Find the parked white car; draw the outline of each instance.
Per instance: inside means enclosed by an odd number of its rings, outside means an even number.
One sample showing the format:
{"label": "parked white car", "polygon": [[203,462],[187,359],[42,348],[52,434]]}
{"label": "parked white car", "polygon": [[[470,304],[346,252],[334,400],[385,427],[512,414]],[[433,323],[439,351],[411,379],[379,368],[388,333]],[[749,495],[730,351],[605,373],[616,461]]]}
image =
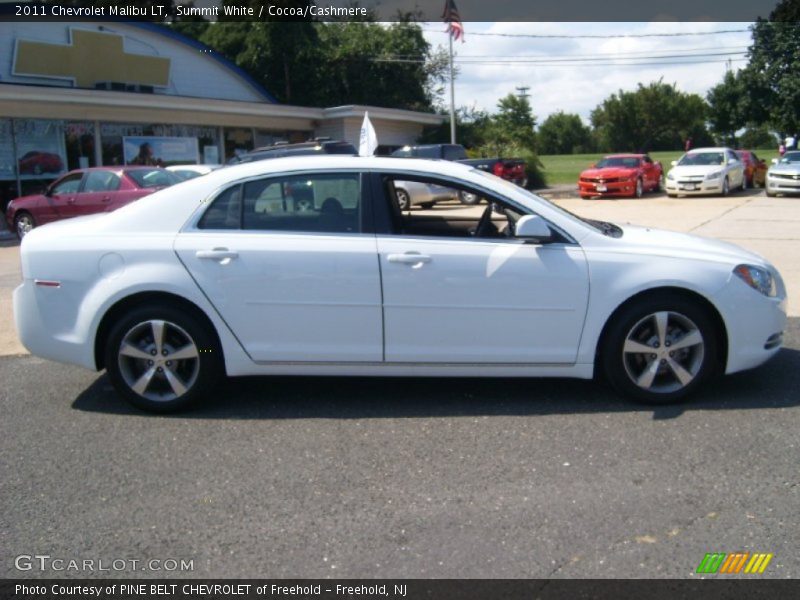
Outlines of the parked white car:
{"label": "parked white car", "polygon": [[[34,229],[21,243],[22,283],[14,292],[15,321],[22,342],[34,355],[97,370],[105,368],[114,387],[133,404],[149,410],[177,410],[209,392],[220,375],[339,375],[549,377],[591,378],[600,370],[622,394],[657,404],[681,399],[718,372],[731,373],[758,366],[779,351],[786,322],[786,289],[777,271],[766,259],[728,243],[682,234],[579,218],[507,181],[458,163],[408,159],[319,156],[276,159],[229,167],[154,194],[112,213],[68,220]],[[419,180],[479,196],[487,205],[461,210],[400,212],[395,193],[397,181]]]}
{"label": "parked white car", "polygon": [[800,151],[791,151],[786,153],[779,159],[773,159],[773,165],[769,168],[766,178],[766,192],[768,196],[774,196],[778,194],[800,194]]}
{"label": "parked white car", "polygon": [[172,172],[183,180],[191,179],[202,176],[222,167],[224,165],[216,164],[187,164],[183,165],[172,165],[165,168]]}
{"label": "parked white car", "polygon": [[700,148],[692,150],[686,153],[677,161],[672,162],[672,169],[667,173],[665,186],[668,196],[673,197],[680,195],[711,195],[715,194],[726,195],[733,189],[745,189],[747,185],[747,180],[744,174],[744,164],[738,156],[731,148]]}

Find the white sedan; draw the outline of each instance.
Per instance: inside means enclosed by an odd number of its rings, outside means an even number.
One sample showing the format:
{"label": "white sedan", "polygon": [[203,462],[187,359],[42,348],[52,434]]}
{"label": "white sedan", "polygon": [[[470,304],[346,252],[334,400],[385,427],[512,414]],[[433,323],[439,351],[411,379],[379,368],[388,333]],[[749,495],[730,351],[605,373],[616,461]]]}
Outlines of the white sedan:
{"label": "white sedan", "polygon": [[745,189],[747,185],[744,169],[744,164],[736,153],[731,148],[700,148],[689,151],[678,160],[671,163],[673,167],[667,174],[665,188],[668,196],[673,197],[680,195],[706,195],[719,194],[724,196],[734,189]]}
{"label": "white sedan", "polygon": [[[229,167],[160,191],[113,213],[63,221],[33,230],[21,243],[23,283],[14,292],[15,321],[22,342],[35,355],[96,370],[105,369],[118,392],[138,407],[161,411],[181,408],[207,393],[222,375],[337,375],[551,377],[591,378],[601,371],[620,393],[649,402],[670,402],[686,396],[716,373],[731,373],[759,366],[779,351],[786,322],[786,291],[778,271],[762,257],[727,243],[681,234],[579,218],[507,181],[458,163],[409,159],[334,157],[284,158]],[[400,212],[395,183],[409,179],[477,195],[486,205]]]}

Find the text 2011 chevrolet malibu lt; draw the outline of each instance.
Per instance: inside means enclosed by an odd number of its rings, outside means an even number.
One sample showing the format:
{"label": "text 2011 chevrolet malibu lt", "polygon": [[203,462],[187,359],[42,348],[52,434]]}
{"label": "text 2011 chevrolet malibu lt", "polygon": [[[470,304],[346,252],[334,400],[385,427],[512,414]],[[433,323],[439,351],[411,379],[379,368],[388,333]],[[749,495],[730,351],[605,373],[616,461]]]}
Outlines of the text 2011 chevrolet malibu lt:
{"label": "text 2011 chevrolet malibu lt", "polygon": [[[582,219],[490,174],[455,163],[409,159],[342,157],[296,157],[229,167],[153,194],[111,214],[63,221],[33,230],[21,243],[23,282],[14,293],[15,322],[22,342],[35,355],[92,369],[106,369],[115,388],[134,405],[151,410],[180,409],[209,391],[221,375],[340,375],[546,377],[591,378],[600,371],[620,393],[652,403],[681,399],[714,375],[757,367],[779,351],[786,321],[786,291],[780,275],[766,259],[733,245],[689,235]],[[400,210],[395,185],[402,180],[453,188],[452,201]],[[464,194],[481,198],[477,205],[458,204]]]}

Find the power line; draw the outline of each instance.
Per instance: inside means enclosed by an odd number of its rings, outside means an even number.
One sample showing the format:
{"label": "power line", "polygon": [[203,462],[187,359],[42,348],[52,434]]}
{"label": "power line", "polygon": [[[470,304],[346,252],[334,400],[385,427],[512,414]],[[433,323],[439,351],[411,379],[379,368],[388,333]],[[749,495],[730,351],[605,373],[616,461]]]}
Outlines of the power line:
{"label": "power line", "polygon": [[[485,32],[470,32],[469,36],[486,36],[519,38],[556,39],[599,39],[624,38],[678,37],[714,35],[737,33],[749,33],[750,29],[728,29],[708,32],[683,32],[661,33],[631,34],[527,34],[507,33]],[[444,30],[434,29],[422,28],[423,31],[429,32],[446,33]]]}

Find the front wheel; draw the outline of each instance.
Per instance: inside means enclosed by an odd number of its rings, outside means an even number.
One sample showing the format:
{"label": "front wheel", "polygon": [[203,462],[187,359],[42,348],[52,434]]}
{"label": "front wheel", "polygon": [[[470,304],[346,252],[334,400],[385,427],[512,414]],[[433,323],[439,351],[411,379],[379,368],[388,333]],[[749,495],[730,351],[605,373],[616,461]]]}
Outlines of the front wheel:
{"label": "front wheel", "polygon": [[36,225],[34,218],[29,212],[21,211],[14,217],[14,229],[17,236],[21,241]]}
{"label": "front wheel", "polygon": [[725,177],[723,181],[721,195],[726,197],[729,193],[729,181],[727,177]]}
{"label": "front wheel", "polygon": [[643,192],[643,184],[641,179],[637,179],[634,193],[634,197],[638,199],[642,198]]}
{"label": "front wheel", "polygon": [[613,387],[622,394],[650,404],[665,404],[683,399],[714,374],[717,366],[717,338],[713,321],[703,307],[680,296],[666,297],[650,298],[627,307],[611,323],[604,347],[600,349],[604,371]]}
{"label": "front wheel", "polygon": [[480,199],[478,195],[470,192],[460,191],[459,194],[459,199],[462,204],[467,205],[476,205]]}
{"label": "front wheel", "polygon": [[105,363],[112,385],[130,403],[142,409],[155,412],[169,412],[187,407],[213,388],[223,372],[221,351],[215,337],[208,327],[191,314],[168,305],[135,308],[117,322],[111,330],[105,350]]}

